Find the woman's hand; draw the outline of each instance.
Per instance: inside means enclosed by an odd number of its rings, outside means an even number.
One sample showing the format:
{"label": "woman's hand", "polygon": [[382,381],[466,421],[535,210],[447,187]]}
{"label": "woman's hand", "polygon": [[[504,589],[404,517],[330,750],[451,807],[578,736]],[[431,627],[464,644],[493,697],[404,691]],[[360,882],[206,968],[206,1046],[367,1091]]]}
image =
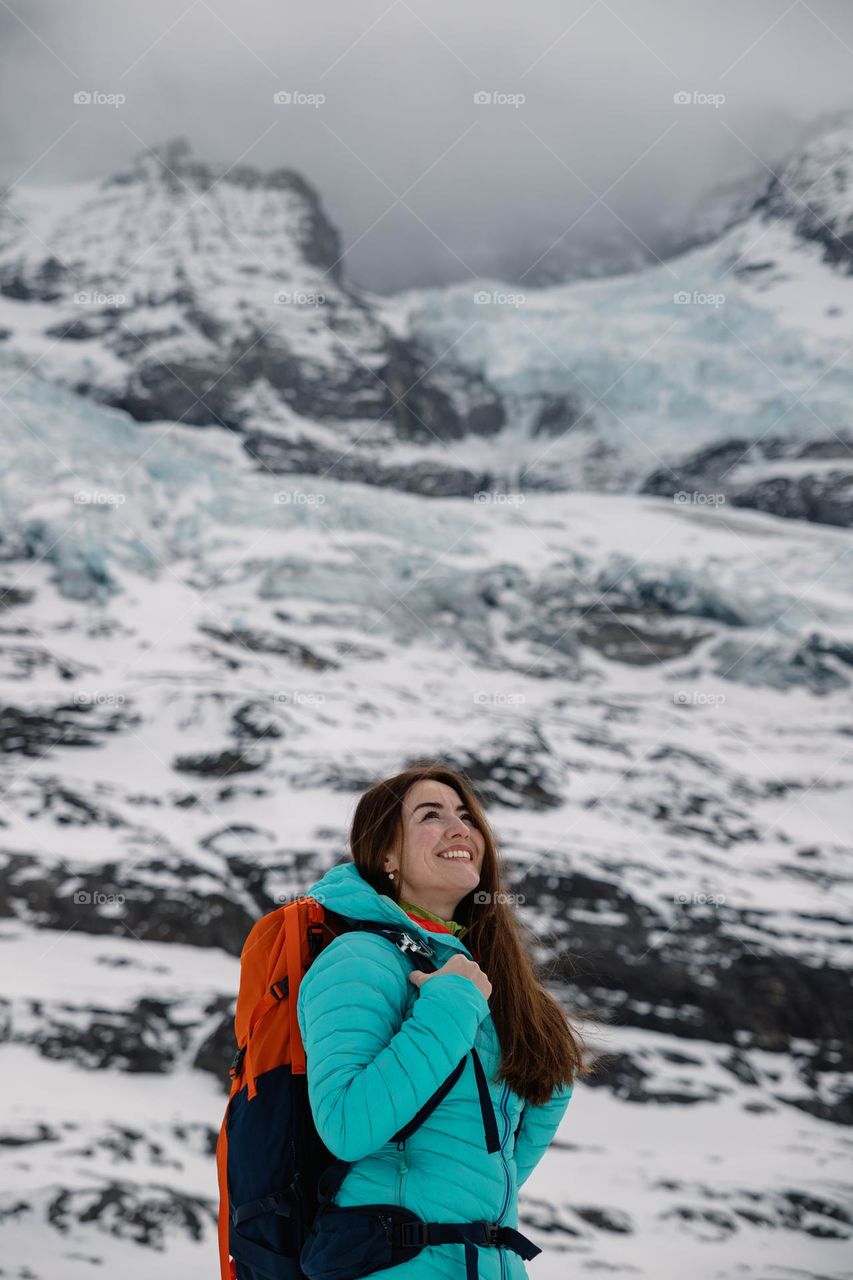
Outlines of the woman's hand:
{"label": "woman's hand", "polygon": [[441,967],[433,973],[426,973],[416,970],[409,973],[409,980],[419,988],[427,981],[442,974],[457,974],[472,981],[488,1002],[492,990],[492,986],[488,978],[476,962],[460,954],[456,954]]}

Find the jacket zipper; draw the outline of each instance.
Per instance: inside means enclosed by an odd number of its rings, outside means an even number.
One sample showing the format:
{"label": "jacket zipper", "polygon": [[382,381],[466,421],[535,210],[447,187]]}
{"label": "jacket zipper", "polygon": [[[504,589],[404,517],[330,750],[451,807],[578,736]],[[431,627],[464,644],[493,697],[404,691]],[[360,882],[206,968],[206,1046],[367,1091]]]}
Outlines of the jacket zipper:
{"label": "jacket zipper", "polygon": [[405,1139],[398,1141],[397,1145],[400,1152],[400,1165],[398,1179],[398,1184],[397,1197],[400,1207],[405,1207],[403,1198],[406,1175],[408,1171],[408,1166],[406,1162],[405,1145]]}
{"label": "jacket zipper", "polygon": [[[497,1221],[500,1225],[509,1206],[511,1183],[505,1152],[505,1147],[508,1140],[510,1128],[510,1119],[507,1107],[509,1085],[507,1081],[504,1081],[499,1107],[502,1119],[504,1122],[500,1145],[500,1152],[505,1181],[504,1200]],[[505,1252],[504,1248],[499,1248],[501,1280],[505,1279]]]}

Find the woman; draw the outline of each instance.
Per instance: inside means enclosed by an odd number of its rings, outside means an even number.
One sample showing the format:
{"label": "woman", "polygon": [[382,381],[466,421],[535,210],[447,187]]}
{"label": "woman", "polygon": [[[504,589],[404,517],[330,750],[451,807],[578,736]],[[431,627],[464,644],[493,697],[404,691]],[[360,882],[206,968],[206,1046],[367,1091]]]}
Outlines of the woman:
{"label": "woman", "polygon": [[[502,885],[496,844],[471,785],[451,768],[427,766],[408,770],[371,787],[358,802],[351,833],[352,862],[334,867],[307,891],[329,910],[350,918],[395,925],[433,944],[437,972],[421,973],[388,940],[369,932],[348,932],[330,942],[311,965],[301,983],[296,1011],[306,1052],[309,1098],[318,1134],[334,1157],[353,1162],[333,1200],[337,1206],[388,1204],[404,1206],[427,1222],[468,1223],[483,1220],[517,1229],[518,1192],[546,1150],[568,1105],[576,1075],[586,1075],[581,1041],[555,1000],[539,984]],[[386,1280],[460,1280],[469,1274],[472,1254],[481,1280],[520,1280],[528,1274],[521,1256],[510,1248],[445,1243],[427,1246],[406,1261],[376,1272]],[[432,1114],[403,1142],[392,1141],[468,1053],[463,1072]],[[484,1142],[484,1101],[478,1090],[476,1056],[482,1065],[497,1126],[498,1150]]]}

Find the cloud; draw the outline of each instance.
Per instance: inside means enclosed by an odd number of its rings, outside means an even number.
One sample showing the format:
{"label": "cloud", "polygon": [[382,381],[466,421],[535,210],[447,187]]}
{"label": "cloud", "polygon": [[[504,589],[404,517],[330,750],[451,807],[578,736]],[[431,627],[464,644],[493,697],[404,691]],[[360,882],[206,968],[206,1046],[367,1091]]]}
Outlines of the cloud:
{"label": "cloud", "polygon": [[[545,0],[522,8],[472,0],[462,7],[445,0],[328,1],[318,8],[250,0],[155,0],[137,9],[84,0],[60,7],[51,0],[12,1],[0,14],[4,53],[2,105],[18,127],[2,154],[2,177],[10,183],[28,168],[27,182],[53,181],[110,172],[142,147],[184,133],[205,160],[296,167],[317,187],[344,240],[349,277],[380,291],[506,269],[521,275],[556,240],[555,254],[608,233],[641,253],[659,243],[666,226],[677,226],[708,187],[742,173],[760,181],[816,114],[848,105],[853,12],[840,0],[781,8],[776,0],[755,0],[747,6],[668,0]],[[75,111],[72,94],[82,88],[127,96],[121,108]],[[725,96],[723,105],[675,105],[676,91]],[[276,91],[324,98],[275,105]]]}

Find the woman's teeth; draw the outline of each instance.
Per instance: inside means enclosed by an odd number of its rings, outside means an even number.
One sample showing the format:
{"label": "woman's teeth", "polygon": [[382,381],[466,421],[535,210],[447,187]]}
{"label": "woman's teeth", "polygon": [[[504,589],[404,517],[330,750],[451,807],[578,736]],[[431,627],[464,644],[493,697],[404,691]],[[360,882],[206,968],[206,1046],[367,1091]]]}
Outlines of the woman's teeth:
{"label": "woman's teeth", "polygon": [[471,860],[471,856],[470,851],[459,849],[457,850],[450,850],[437,855],[442,858],[447,859]]}

